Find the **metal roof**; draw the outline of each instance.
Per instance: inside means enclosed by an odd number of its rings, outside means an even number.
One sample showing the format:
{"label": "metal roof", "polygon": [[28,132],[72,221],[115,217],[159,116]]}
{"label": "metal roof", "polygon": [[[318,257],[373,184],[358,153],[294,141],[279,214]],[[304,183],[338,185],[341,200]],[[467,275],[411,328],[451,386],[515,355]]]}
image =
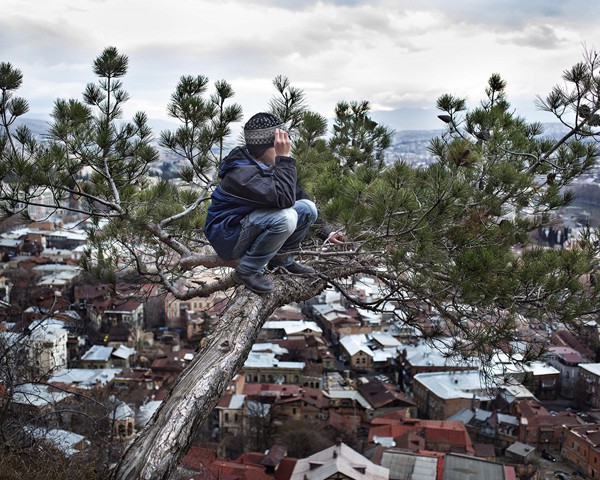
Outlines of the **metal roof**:
{"label": "metal roof", "polygon": [[442,480],[505,480],[504,466],[501,464],[487,461],[473,457],[450,454],[446,454],[444,461],[444,470]]}
{"label": "metal roof", "polygon": [[382,453],[381,465],[389,469],[391,478],[418,480],[435,480],[437,477],[437,468],[438,458],[434,457],[419,455],[411,453],[389,450]]}

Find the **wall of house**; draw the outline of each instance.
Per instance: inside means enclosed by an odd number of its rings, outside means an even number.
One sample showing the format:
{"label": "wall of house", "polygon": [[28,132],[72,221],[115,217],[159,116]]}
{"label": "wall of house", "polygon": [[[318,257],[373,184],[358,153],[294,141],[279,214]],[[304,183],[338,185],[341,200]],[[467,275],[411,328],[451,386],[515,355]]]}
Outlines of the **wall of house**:
{"label": "wall of house", "polygon": [[434,393],[429,390],[419,382],[415,381],[413,385],[414,402],[416,403],[420,417],[429,419],[440,420],[444,420],[452,415],[465,408],[480,408],[480,400],[468,398],[454,398],[446,399],[439,397]]}
{"label": "wall of house", "polygon": [[591,478],[596,479],[600,479],[600,450],[589,443],[586,438],[576,432],[580,429],[570,430],[565,427],[564,432],[565,437],[562,445],[561,456],[574,467],[582,471]]}
{"label": "wall of house", "polygon": [[371,356],[362,351],[361,351],[356,354],[350,357],[350,363],[352,368],[357,369],[372,370],[373,366],[373,360]]}
{"label": "wall of house", "polygon": [[575,398],[575,392],[580,370],[578,365],[569,365],[562,362],[560,358],[548,358],[548,364],[560,371],[560,396],[567,398]]}
{"label": "wall of house", "polygon": [[245,381],[248,383],[275,383],[279,382],[287,384],[303,384],[304,380],[301,370],[293,369],[287,369],[272,367],[258,368],[246,367],[244,368],[245,376]]}
{"label": "wall of house", "polygon": [[68,351],[67,345],[68,337],[68,333],[64,330],[62,333],[52,336],[47,339],[38,341],[32,340],[30,353],[34,363],[38,368],[40,372],[45,374],[50,372],[59,370],[67,367]]}
{"label": "wall of house", "polygon": [[242,433],[243,427],[242,428],[243,422],[242,421],[243,413],[241,409],[219,409],[219,427],[222,435],[238,435]]}
{"label": "wall of house", "polygon": [[600,376],[594,374],[584,369],[580,369],[580,376],[578,384],[582,386],[585,392],[584,396],[587,400],[589,405],[594,408],[600,408]]}

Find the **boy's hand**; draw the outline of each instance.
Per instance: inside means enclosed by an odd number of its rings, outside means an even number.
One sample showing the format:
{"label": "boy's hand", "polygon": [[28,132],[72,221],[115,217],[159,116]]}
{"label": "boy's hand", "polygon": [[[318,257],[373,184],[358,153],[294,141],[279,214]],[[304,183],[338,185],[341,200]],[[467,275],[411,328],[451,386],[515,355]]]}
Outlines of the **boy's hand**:
{"label": "boy's hand", "polygon": [[289,156],[291,151],[291,141],[287,132],[280,129],[275,129],[275,136],[274,145],[276,156]]}
{"label": "boy's hand", "polygon": [[327,241],[328,242],[334,244],[342,244],[346,242],[346,238],[343,232],[335,231],[328,236]]}

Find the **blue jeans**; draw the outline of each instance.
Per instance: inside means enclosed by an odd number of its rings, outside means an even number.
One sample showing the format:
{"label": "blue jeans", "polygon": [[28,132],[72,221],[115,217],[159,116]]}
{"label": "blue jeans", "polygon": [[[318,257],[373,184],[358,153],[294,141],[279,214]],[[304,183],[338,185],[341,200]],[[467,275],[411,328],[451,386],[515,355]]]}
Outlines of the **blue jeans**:
{"label": "blue jeans", "polygon": [[[236,270],[241,274],[262,273],[268,262],[279,253],[296,250],[307,234],[310,227],[315,221],[318,215],[315,204],[311,200],[302,199],[297,201],[291,208],[281,209],[256,209],[242,220],[242,231],[233,252],[233,258],[240,258]],[[290,265],[295,260],[291,255],[276,258],[276,265],[283,266]]]}

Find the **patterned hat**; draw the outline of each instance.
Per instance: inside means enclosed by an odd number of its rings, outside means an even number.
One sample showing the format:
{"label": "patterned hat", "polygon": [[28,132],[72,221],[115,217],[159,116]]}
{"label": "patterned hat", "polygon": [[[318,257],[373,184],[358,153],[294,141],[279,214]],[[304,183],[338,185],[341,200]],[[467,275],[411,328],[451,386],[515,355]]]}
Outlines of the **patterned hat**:
{"label": "patterned hat", "polygon": [[275,130],[279,129],[287,131],[286,125],[277,117],[268,113],[258,113],[249,119],[244,128],[244,134],[247,147],[248,146],[259,146],[269,148],[273,146],[275,137]]}

